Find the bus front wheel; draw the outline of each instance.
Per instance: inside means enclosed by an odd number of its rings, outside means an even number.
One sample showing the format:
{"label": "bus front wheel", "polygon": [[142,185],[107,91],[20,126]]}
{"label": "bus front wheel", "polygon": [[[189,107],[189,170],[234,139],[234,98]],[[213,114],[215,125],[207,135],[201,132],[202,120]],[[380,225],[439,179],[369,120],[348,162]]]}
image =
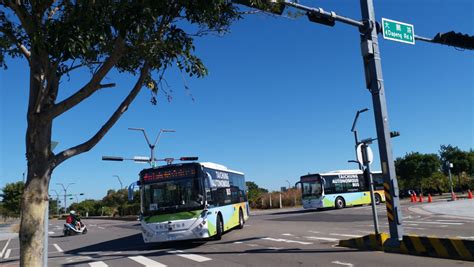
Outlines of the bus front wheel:
{"label": "bus front wheel", "polygon": [[341,197],[337,197],[335,201],[335,205],[336,209],[341,209],[345,207],[345,202],[343,198]]}
{"label": "bus front wheel", "polygon": [[381,203],[381,196],[379,194],[375,194],[375,204],[378,205]]}
{"label": "bus front wheel", "polygon": [[223,228],[223,223],[222,219],[220,215],[217,216],[216,225],[216,233],[215,240],[221,240],[223,232],[224,226]]}

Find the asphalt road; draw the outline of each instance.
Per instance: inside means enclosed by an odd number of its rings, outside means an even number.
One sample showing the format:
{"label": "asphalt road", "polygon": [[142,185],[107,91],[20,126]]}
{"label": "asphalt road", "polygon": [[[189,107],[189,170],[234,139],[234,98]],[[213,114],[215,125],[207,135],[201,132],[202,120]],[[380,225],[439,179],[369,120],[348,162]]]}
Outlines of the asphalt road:
{"label": "asphalt road", "polygon": [[[49,254],[49,266],[122,266],[126,267],[143,266],[317,266],[460,266],[474,266],[473,262],[468,262],[367,251],[361,251],[337,247],[338,240],[364,235],[373,232],[373,228],[370,205],[339,210],[307,211],[299,209],[264,211],[255,211],[242,230],[233,230],[226,233],[221,241],[193,242],[189,241],[156,245],[145,245],[142,240],[138,222],[131,222],[104,220],[84,220],[90,231],[85,235],[62,237],[62,222],[54,221],[50,223]],[[403,202],[404,227],[406,232],[420,235],[457,236],[474,240],[474,218],[452,215],[443,215],[420,209],[420,204]],[[8,240],[0,241],[0,265],[13,266],[18,264],[19,250],[18,239],[10,239],[8,246]],[[389,231],[383,204],[378,207],[381,231]]]}

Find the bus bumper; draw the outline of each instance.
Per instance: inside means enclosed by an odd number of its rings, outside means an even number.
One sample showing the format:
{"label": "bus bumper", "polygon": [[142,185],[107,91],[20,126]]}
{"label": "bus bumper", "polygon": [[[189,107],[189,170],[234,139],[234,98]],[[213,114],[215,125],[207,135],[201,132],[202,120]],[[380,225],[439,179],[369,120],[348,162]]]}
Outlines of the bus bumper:
{"label": "bus bumper", "polygon": [[[169,230],[168,223],[147,223],[143,221],[141,225],[142,229],[142,236],[145,243],[168,242],[183,240],[200,239],[209,238],[209,231],[207,225],[203,219],[199,219],[194,222],[191,227],[187,229],[179,229],[179,227]],[[185,222],[181,221],[174,221],[169,225],[185,225]]]}

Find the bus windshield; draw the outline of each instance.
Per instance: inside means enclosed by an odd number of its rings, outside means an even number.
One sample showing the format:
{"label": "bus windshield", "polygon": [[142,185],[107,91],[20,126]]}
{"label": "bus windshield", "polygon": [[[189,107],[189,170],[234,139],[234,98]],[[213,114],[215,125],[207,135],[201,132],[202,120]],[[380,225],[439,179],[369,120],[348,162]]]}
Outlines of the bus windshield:
{"label": "bus windshield", "polygon": [[302,195],[303,197],[308,196],[321,196],[322,192],[322,190],[321,183],[317,181],[313,181],[309,182],[302,182]]}
{"label": "bus windshield", "polygon": [[185,178],[181,179],[164,181],[156,183],[144,185],[144,211],[145,215],[162,213],[164,212],[168,213],[177,210],[194,210],[200,208],[204,205],[203,201],[203,197],[201,193],[198,179],[196,178]]}

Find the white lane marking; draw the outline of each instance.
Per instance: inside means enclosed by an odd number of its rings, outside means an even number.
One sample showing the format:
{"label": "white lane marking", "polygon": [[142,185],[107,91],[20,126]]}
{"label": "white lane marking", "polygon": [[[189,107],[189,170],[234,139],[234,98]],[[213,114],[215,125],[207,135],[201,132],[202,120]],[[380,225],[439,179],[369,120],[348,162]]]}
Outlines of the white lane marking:
{"label": "white lane marking", "polygon": [[12,239],[8,239],[8,240],[5,245],[1,252],[0,253],[0,258],[2,258],[5,252],[5,251],[7,248],[11,240]]}
{"label": "white lane marking", "polygon": [[353,264],[349,263],[342,262],[338,261],[333,261],[330,263],[346,266],[353,267]]}
{"label": "white lane marking", "polygon": [[365,233],[369,233],[367,234],[373,233],[373,231],[369,231],[359,230],[355,230],[358,232]]}
{"label": "white lane marking", "polygon": [[337,236],[352,237],[361,237],[361,235],[356,235],[346,234],[330,233],[328,234],[331,235]]}
{"label": "white lane marking", "polygon": [[168,253],[176,254],[178,256],[192,260],[198,262],[203,262],[212,260],[213,259],[202,256],[194,254],[187,254],[183,251],[179,250],[174,250],[176,251],[168,251]]}
{"label": "white lane marking", "polygon": [[286,236],[293,236],[293,234],[289,233],[284,233],[281,235]]}
{"label": "white lane marking", "polygon": [[105,262],[101,261],[97,261],[99,262],[93,262],[89,263],[89,266],[94,267],[108,267],[108,266]]}
{"label": "white lane marking", "polygon": [[413,224],[406,224],[404,225],[413,226],[418,226],[420,224],[415,224],[411,223]]}
{"label": "white lane marking", "polygon": [[11,251],[11,249],[8,249],[5,254],[4,259],[8,259],[10,255]]}
{"label": "white lane marking", "polygon": [[90,224],[90,226],[97,226],[97,224]]}
{"label": "white lane marking", "polygon": [[275,250],[279,250],[284,248],[274,247],[269,247],[266,249]]}
{"label": "white lane marking", "polygon": [[453,223],[445,222],[435,222],[419,221],[403,221],[406,223],[410,223],[427,224],[435,224],[452,225],[463,225],[464,223],[457,222]]}
{"label": "white lane marking", "polygon": [[456,238],[465,239],[474,239],[474,236],[456,236]]}
{"label": "white lane marking", "polygon": [[296,241],[292,240],[282,239],[278,239],[266,237],[267,238],[260,238],[262,239],[272,241],[279,242],[292,243],[296,243],[304,245],[309,245],[314,243],[308,242]]}
{"label": "white lane marking", "polygon": [[321,233],[317,231],[310,231],[312,230],[308,231],[309,232],[317,234]]}
{"label": "white lane marking", "polygon": [[339,239],[333,238],[321,237],[309,236],[304,237],[308,239],[319,240],[328,241],[335,242],[339,241]]}
{"label": "white lane marking", "polygon": [[150,259],[143,256],[134,256],[132,257],[127,257],[130,259],[143,265],[147,267],[165,267],[168,265],[165,265],[156,261]]}
{"label": "white lane marking", "polygon": [[468,223],[467,221],[453,220],[436,220],[436,222],[447,223],[460,223],[465,224],[463,223]]}
{"label": "white lane marking", "polygon": [[242,244],[244,242],[240,241],[236,241],[232,243],[236,244]]}
{"label": "white lane marking", "polygon": [[426,228],[415,227],[405,226],[404,227],[404,228],[409,229],[421,230],[425,230]]}
{"label": "white lane marking", "polygon": [[253,247],[257,247],[260,245],[256,244],[246,244],[248,246]]}
{"label": "white lane marking", "polygon": [[56,232],[49,231],[48,234],[54,234]]}
{"label": "white lane marking", "polygon": [[57,244],[53,244],[53,245],[56,249],[58,252],[63,252],[63,251]]}
{"label": "white lane marking", "polygon": [[100,227],[100,226],[97,228],[102,229],[106,229],[104,227]]}

